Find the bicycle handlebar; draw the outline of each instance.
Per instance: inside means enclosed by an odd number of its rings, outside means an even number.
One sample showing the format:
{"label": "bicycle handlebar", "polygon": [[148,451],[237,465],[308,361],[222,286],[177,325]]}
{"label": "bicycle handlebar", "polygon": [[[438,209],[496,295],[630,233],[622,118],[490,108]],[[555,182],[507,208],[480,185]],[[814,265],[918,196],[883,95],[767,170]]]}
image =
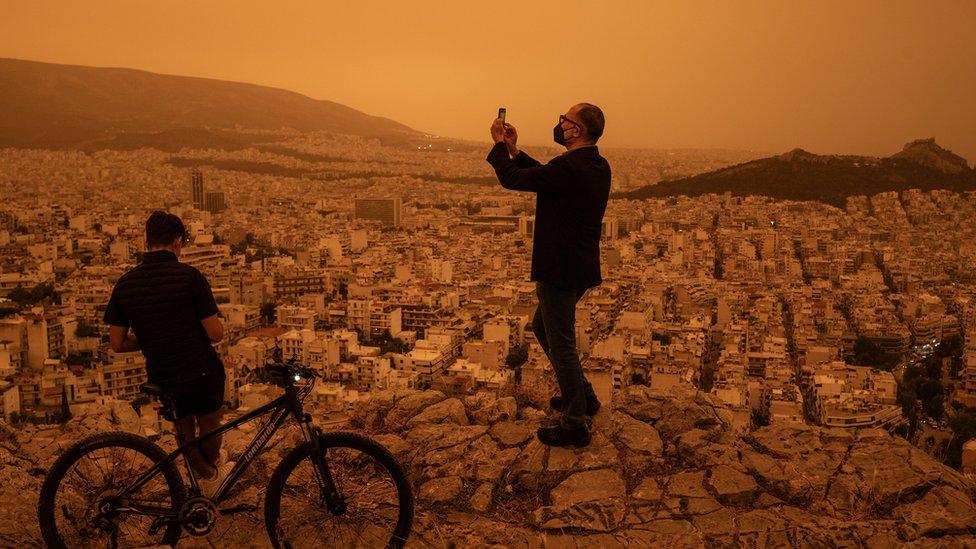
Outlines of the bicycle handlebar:
{"label": "bicycle handlebar", "polygon": [[314,370],[294,365],[293,360],[288,363],[270,363],[265,365],[265,369],[273,375],[281,376],[283,380],[290,383],[302,379],[321,378],[321,375]]}

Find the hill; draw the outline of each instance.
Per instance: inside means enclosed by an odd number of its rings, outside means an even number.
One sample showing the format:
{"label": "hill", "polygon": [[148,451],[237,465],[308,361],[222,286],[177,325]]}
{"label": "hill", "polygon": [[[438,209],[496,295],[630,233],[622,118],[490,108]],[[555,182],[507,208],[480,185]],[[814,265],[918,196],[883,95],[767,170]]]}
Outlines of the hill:
{"label": "hill", "polygon": [[[973,482],[899,438],[877,429],[844,430],[780,423],[747,432],[740,418],[711,395],[683,385],[665,394],[635,385],[619,392],[593,420],[594,443],[583,449],[547,448],[534,439],[535,428],[546,419],[536,400],[521,393],[500,397],[484,394],[453,399],[437,391],[378,392],[357,404],[347,428],[367,432],[396,455],[416,488],[417,510],[410,546],[421,547],[702,547],[964,547],[976,532]],[[145,427],[127,402],[115,401],[79,413],[64,426],[26,426],[11,430],[0,420],[0,538],[4,545],[38,546],[35,511],[37,491],[46,469],[62,448],[85,435],[111,430],[142,431]],[[258,511],[223,518],[208,542],[217,547],[261,547],[265,540],[260,506],[267,469],[300,438],[292,431],[261,457],[256,472],[247,472],[243,489],[228,503],[256,503]],[[243,451],[252,433],[232,431],[225,435],[224,444],[233,460]],[[172,435],[167,433],[158,442],[171,448]]]}
{"label": "hill", "polygon": [[242,128],[274,130],[289,128],[301,131],[319,131],[379,138],[385,141],[400,142],[420,137],[420,133],[392,120],[366,114],[335,102],[313,99],[291,91],[250,84],[202,78],[166,75],[124,68],[100,68],[45,63],[13,59],[0,59],[0,147],[73,148],[135,148],[144,143],[168,146],[187,138],[195,148],[233,148],[236,141],[248,140],[231,132],[212,129]]}
{"label": "hill", "polygon": [[937,145],[934,139],[921,139],[907,144],[902,151],[885,158],[847,155],[818,155],[799,149],[780,155],[756,160],[678,180],[665,181],[614,196],[618,198],[639,199],[679,195],[694,196],[715,193],[719,194],[729,192],[734,195],[759,195],[788,200],[815,200],[842,206],[848,196],[873,194],[917,188],[927,190],[940,188],[958,191],[976,190],[976,170],[970,168],[966,160]]}

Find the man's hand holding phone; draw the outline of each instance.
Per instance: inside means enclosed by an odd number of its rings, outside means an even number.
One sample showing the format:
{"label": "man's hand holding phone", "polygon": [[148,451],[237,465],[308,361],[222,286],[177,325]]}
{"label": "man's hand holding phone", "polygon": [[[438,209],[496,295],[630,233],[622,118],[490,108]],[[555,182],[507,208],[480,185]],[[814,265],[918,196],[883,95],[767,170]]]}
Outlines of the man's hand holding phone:
{"label": "man's hand holding phone", "polygon": [[516,157],[519,153],[519,149],[517,147],[517,142],[518,136],[516,128],[513,125],[505,123],[504,126],[504,140],[508,149],[509,153],[512,158]]}

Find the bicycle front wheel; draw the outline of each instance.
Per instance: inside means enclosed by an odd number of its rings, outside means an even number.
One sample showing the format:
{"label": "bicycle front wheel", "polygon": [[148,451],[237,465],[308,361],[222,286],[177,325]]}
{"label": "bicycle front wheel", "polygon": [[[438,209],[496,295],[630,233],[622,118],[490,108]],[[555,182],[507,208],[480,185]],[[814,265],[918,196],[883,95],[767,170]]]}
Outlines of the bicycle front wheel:
{"label": "bicycle front wheel", "polygon": [[302,444],[289,453],[273,473],[265,498],[265,516],[267,530],[272,546],[280,548],[344,547],[402,547],[410,533],[413,517],[413,497],[409,483],[401,467],[389,451],[375,441],[355,433],[338,432],[321,435],[319,448],[337,489],[346,504],[342,514],[332,514],[328,508],[318,482],[312,457],[314,446],[310,443]]}
{"label": "bicycle front wheel", "polygon": [[[65,548],[88,547],[140,547],[177,544],[181,527],[174,521],[163,522],[162,516],[175,516],[185,498],[183,479],[171,461],[135,493],[126,490],[139,477],[165,458],[166,454],[159,446],[140,436],[119,432],[96,435],[78,442],[67,450],[52,466],[41,489],[38,506],[39,523],[44,540],[48,547]],[[136,507],[159,510],[157,515],[136,513],[129,509]]]}

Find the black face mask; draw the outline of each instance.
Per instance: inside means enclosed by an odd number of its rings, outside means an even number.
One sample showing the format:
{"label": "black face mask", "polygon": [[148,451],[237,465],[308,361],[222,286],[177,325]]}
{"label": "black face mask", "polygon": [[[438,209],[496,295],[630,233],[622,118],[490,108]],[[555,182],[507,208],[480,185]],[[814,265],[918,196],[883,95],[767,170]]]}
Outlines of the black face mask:
{"label": "black face mask", "polygon": [[556,124],[553,130],[553,138],[554,142],[562,146],[566,145],[565,131],[562,127],[562,123],[561,121]]}

